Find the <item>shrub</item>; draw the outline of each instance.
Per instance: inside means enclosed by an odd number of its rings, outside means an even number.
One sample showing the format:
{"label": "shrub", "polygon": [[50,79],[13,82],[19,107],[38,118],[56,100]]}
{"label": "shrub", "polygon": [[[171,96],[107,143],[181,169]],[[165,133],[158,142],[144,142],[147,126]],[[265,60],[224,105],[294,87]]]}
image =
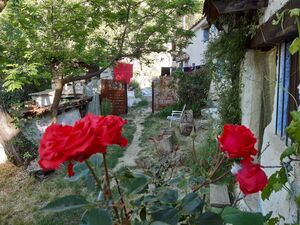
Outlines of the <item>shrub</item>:
{"label": "shrub", "polygon": [[176,78],[177,87],[180,105],[186,104],[188,109],[192,109],[195,116],[201,116],[201,109],[206,106],[207,102],[207,98],[209,91],[211,79],[205,67],[202,68],[191,73],[175,72],[173,76]]}
{"label": "shrub", "polygon": [[162,118],[164,119],[168,116],[170,116],[173,110],[181,110],[183,108],[183,104],[179,102],[174,104],[173,104],[163,109],[156,114],[156,116],[160,117],[158,118]]}
{"label": "shrub", "polygon": [[133,90],[135,93],[135,97],[140,98],[142,97],[142,94],[141,89],[139,83],[135,80],[133,80],[129,85],[128,89],[131,90]]}
{"label": "shrub", "polygon": [[104,116],[110,115],[112,112],[112,104],[108,99],[104,99],[101,103],[101,114]]}

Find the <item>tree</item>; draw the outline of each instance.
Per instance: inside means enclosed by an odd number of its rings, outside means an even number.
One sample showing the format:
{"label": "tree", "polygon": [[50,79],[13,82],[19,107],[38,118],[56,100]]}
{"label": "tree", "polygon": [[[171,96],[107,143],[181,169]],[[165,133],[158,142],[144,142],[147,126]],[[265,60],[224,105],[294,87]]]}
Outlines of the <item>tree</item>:
{"label": "tree", "polygon": [[56,121],[58,107],[62,93],[63,85],[67,83],[99,76],[106,69],[122,58],[139,58],[151,52],[162,52],[167,50],[166,43],[175,40],[179,49],[186,45],[193,33],[182,28],[181,19],[184,15],[191,14],[199,10],[198,0],[75,0],[48,0],[44,1],[34,0],[20,0],[16,2],[8,2],[6,10],[1,14],[0,23],[0,47],[3,53],[1,57],[4,63],[1,70],[5,77],[4,87],[12,91],[22,88],[25,84],[35,82],[42,76],[51,77],[55,82],[55,97],[52,106],[52,118]]}

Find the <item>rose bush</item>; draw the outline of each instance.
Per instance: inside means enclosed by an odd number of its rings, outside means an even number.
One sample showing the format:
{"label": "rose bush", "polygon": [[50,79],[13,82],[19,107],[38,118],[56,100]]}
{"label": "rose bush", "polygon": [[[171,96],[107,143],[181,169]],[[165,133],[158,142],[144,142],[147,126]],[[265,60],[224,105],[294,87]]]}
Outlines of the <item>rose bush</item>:
{"label": "rose bush", "polygon": [[127,139],[122,136],[122,128],[127,122],[120,117],[116,116],[96,116],[92,114],[87,114],[84,118],[76,122],[74,126],[64,126],[56,124],[49,126],[44,134],[40,143],[39,152],[40,157],[39,164],[45,170],[51,170],[56,169],[63,163],[67,161],[69,162],[68,168],[69,176],[74,175],[72,161],[82,162],[91,156],[97,153],[106,154],[107,146],[116,144],[124,147],[128,144]]}
{"label": "rose bush", "polygon": [[250,129],[242,125],[232,125],[226,124],[224,126],[223,133],[218,137],[219,145],[221,149],[225,153],[227,157],[233,159],[240,160],[240,164],[236,164],[232,170],[235,176],[240,188],[244,195],[252,194],[257,192],[263,190],[268,183],[268,179],[265,173],[261,168],[260,164],[254,164],[251,156],[255,156],[257,154],[257,150],[255,149],[256,139]]}

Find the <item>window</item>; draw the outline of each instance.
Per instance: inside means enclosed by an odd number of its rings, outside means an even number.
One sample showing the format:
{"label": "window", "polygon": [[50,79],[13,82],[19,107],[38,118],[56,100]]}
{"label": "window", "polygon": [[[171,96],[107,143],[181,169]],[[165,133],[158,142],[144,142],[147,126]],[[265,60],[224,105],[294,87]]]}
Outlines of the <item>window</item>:
{"label": "window", "polygon": [[[285,129],[289,124],[291,120],[290,111],[297,110],[297,104],[299,104],[299,96],[298,91],[299,79],[298,68],[299,66],[297,53],[294,57],[289,52],[289,48],[291,44],[290,42],[288,43],[283,43],[278,47],[277,76],[278,85],[277,86],[277,92],[276,125],[276,134],[282,137],[286,137]],[[285,139],[288,141],[288,138]]]}
{"label": "window", "polygon": [[203,42],[205,42],[209,41],[209,28],[205,28],[207,29],[204,29],[203,34]]}

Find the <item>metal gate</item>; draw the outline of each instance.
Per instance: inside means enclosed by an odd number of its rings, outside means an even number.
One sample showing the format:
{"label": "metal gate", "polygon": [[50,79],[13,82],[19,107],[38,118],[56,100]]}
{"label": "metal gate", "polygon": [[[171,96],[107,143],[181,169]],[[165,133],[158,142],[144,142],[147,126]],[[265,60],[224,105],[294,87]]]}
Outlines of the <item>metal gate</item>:
{"label": "metal gate", "polygon": [[109,100],[112,104],[112,114],[114,115],[118,115],[127,114],[128,110],[127,99],[127,86],[126,82],[110,80],[102,80],[101,83],[101,101],[106,100],[104,99]]}

